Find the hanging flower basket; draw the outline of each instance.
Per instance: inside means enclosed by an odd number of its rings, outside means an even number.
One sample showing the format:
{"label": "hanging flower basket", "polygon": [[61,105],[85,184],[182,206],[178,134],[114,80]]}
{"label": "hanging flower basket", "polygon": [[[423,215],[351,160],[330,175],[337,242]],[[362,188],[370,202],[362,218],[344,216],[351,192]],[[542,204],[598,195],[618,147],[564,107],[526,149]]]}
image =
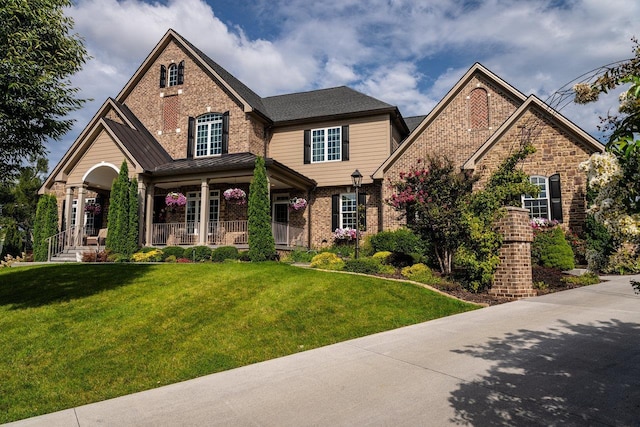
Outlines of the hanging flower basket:
{"label": "hanging flower basket", "polygon": [[101,212],[101,205],[98,203],[90,203],[84,206],[86,207],[84,208],[85,212],[91,213],[95,215],[99,215]]}
{"label": "hanging flower basket", "polygon": [[246,204],[246,192],[239,188],[231,188],[224,191],[223,195],[226,200],[231,203],[242,205]]}
{"label": "hanging flower basket", "polygon": [[297,197],[295,197],[290,200],[289,205],[290,210],[296,211],[303,210],[305,209],[307,205],[307,201],[303,198]]}
{"label": "hanging flower basket", "polygon": [[186,196],[184,194],[177,192],[172,192],[167,194],[165,198],[165,202],[166,206],[170,207],[174,207],[185,206],[187,202]]}

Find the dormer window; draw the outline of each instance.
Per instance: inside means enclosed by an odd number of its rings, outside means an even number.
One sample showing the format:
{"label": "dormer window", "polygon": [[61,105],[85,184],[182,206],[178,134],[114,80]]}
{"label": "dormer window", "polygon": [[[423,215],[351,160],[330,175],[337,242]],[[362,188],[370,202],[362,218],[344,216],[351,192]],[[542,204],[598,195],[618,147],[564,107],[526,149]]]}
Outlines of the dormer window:
{"label": "dormer window", "polygon": [[[170,86],[182,85],[184,82],[184,61],[182,61],[178,64],[174,63],[168,66],[168,70],[165,65],[160,65],[160,82],[159,86],[163,88],[167,86],[172,87]],[[168,76],[168,82],[166,81]]]}

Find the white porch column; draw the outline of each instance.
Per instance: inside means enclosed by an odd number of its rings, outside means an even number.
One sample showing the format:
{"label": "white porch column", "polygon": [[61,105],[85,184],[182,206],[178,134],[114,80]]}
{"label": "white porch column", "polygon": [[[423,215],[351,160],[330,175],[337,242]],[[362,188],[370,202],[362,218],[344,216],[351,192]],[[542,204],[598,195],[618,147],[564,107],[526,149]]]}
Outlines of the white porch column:
{"label": "white porch column", "polygon": [[146,203],[146,185],[141,178],[138,182],[138,222],[139,228],[138,239],[138,243],[141,247],[146,244],[145,239],[145,230],[147,210],[145,209]]}
{"label": "white porch column", "polygon": [[146,200],[145,217],[144,219],[146,231],[145,246],[151,246],[153,242],[153,222],[154,204],[154,200],[155,186],[152,184],[148,184],[146,190]]}
{"label": "white porch column", "polygon": [[202,179],[201,186],[201,203],[200,216],[199,239],[199,245],[206,245],[207,243],[208,230],[209,212],[210,207],[209,186],[208,179]]}
{"label": "white porch column", "polygon": [[82,239],[84,235],[84,223],[85,211],[84,213],[86,192],[88,190],[84,184],[78,187],[78,198],[76,208],[76,245],[82,245]]}
{"label": "white porch column", "polygon": [[[70,187],[66,187],[65,204],[65,210],[63,213],[64,217],[65,229],[70,229],[72,223],[73,201],[74,191],[74,187],[68,186]],[[65,231],[64,229],[60,231]]]}

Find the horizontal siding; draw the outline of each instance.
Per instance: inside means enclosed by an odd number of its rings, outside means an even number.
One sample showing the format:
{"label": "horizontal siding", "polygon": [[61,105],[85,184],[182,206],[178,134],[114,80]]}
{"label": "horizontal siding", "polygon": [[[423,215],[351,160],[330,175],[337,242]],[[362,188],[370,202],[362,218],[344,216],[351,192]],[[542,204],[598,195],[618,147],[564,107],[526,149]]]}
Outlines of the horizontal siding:
{"label": "horizontal siding", "polygon": [[[350,176],[356,168],[363,174],[363,184],[372,182],[370,176],[390,154],[391,137],[390,132],[390,122],[388,114],[373,117],[341,121],[317,123],[312,125],[287,127],[275,130],[269,146],[269,156],[306,176],[315,180],[319,186],[348,185],[352,182]],[[303,142],[305,129],[313,129],[349,125],[350,161],[329,162],[304,164],[304,151]]]}
{"label": "horizontal siding", "polygon": [[[87,171],[93,166],[102,162],[110,163],[119,168],[124,158],[122,151],[120,149],[107,133],[103,130],[96,138],[88,149],[70,172],[67,182],[71,184],[82,183],[82,178]],[[132,165],[129,164],[129,170],[132,171]]]}

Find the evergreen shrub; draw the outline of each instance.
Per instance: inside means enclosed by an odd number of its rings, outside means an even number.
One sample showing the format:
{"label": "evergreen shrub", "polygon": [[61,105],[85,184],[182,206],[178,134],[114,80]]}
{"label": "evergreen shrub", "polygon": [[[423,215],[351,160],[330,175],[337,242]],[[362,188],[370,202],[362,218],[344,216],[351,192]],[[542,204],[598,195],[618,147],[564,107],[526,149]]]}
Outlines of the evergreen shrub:
{"label": "evergreen shrub", "polygon": [[382,264],[378,259],[365,257],[364,258],[352,259],[347,260],[344,264],[344,270],[357,273],[370,274],[374,274],[379,272]]}
{"label": "evergreen shrub", "polygon": [[165,257],[165,259],[173,255],[176,259],[179,258],[185,257],[185,250],[183,247],[177,246],[168,246],[164,248],[163,247],[162,251]]}
{"label": "evergreen shrub", "polygon": [[534,240],[532,244],[532,260],[537,261],[538,264],[544,267],[555,268],[563,270],[570,270],[575,268],[574,255],[570,245],[567,241],[563,231],[559,226],[544,230],[538,230],[534,232]]}
{"label": "evergreen shrub", "polygon": [[312,268],[316,268],[332,270],[342,270],[345,264],[344,261],[335,254],[331,252],[323,252],[313,257],[310,265]]}
{"label": "evergreen shrub", "polygon": [[213,250],[211,254],[211,260],[215,262],[222,262],[228,259],[234,260],[238,259],[239,255],[238,249],[234,246],[222,246]]}

